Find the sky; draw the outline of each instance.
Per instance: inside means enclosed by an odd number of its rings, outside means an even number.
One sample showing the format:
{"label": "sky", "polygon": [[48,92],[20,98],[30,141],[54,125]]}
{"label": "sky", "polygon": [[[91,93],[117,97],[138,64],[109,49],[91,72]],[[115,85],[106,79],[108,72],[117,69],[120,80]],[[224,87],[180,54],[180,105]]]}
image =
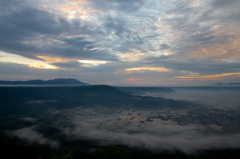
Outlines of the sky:
{"label": "sky", "polygon": [[91,84],[102,84],[124,86],[187,86],[210,85],[217,83],[240,83],[240,0],[100,0],[33,0],[0,0],[0,80],[20,80],[41,79],[45,80],[57,78],[75,78],[83,82]]}

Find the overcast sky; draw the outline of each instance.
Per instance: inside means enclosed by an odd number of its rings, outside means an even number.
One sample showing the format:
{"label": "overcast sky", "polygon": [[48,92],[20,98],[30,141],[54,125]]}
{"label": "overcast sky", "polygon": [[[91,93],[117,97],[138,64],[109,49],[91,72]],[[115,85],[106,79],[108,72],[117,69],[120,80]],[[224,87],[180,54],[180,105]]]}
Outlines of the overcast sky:
{"label": "overcast sky", "polygon": [[206,85],[218,83],[240,82],[240,0],[234,0],[50,0],[0,0],[0,80],[19,80],[65,78],[75,78],[83,82],[91,84],[129,85],[156,86],[187,85]]}

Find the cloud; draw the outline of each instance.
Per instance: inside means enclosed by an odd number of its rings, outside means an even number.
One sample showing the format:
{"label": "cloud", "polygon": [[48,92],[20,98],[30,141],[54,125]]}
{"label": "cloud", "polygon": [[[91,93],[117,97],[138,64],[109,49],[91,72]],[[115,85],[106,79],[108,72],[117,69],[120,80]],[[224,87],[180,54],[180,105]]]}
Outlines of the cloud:
{"label": "cloud", "polygon": [[239,1],[233,0],[226,1],[222,0],[214,0],[212,3],[213,5],[218,7],[227,8],[230,6],[233,7],[231,6],[239,5],[240,3]]}
{"label": "cloud", "polygon": [[228,77],[233,77],[238,78],[240,76],[240,72],[236,72],[232,73],[226,73],[211,75],[201,75],[197,73],[191,74],[193,75],[185,76],[175,76],[175,78],[187,80],[187,79],[192,80],[217,80],[222,79]]}
{"label": "cloud", "polygon": [[[228,2],[215,0],[205,1],[192,1],[188,0],[180,1],[170,1],[166,2],[150,0],[148,2],[141,0],[122,1],[114,0],[104,0],[100,2],[96,0],[49,1],[41,1],[33,2],[28,0],[21,2],[14,0],[9,2],[1,1],[0,28],[0,50],[7,53],[19,55],[30,59],[39,60],[55,67],[63,67],[61,71],[65,69],[69,69],[69,74],[76,75],[75,69],[83,70],[88,73],[91,71],[93,75],[96,70],[103,73],[106,68],[103,64],[94,67],[84,67],[88,64],[78,65],[76,61],[81,60],[104,61],[111,61],[112,68],[106,70],[113,80],[120,81],[119,77],[115,78],[114,72],[131,68],[135,68],[140,66],[157,67],[163,67],[171,70],[176,74],[169,74],[168,79],[174,79],[174,76],[184,76],[183,71],[196,72],[200,74],[220,74],[228,72],[237,72],[239,61],[239,31],[240,25],[239,21],[240,13],[237,7],[239,2],[232,0]],[[99,83],[100,74],[95,74],[95,82]],[[44,65],[33,65],[32,63],[31,67],[40,68],[44,68]],[[121,81],[130,78],[124,75]],[[142,75],[148,75],[146,69]],[[113,62],[121,64],[112,64]],[[109,81],[108,78],[103,81]]]}
{"label": "cloud", "polygon": [[29,67],[33,68],[42,69],[58,69],[58,67],[52,65],[44,62],[32,59],[31,59],[21,56],[13,54],[5,53],[0,51],[0,55],[1,57],[0,62],[9,63],[21,64],[26,65]]}
{"label": "cloud", "polygon": [[[76,5],[78,2],[74,4],[69,3],[71,4],[66,4],[64,7],[64,5],[57,8],[62,12],[62,13],[64,17],[69,18],[74,18],[86,20],[90,18],[91,18],[91,14],[95,14],[101,12],[101,10],[87,9],[86,9],[83,7]],[[81,2],[79,3],[83,4],[85,3]]]}
{"label": "cloud", "polygon": [[62,69],[76,69],[80,67],[80,63],[76,61],[70,61],[68,62],[60,62],[50,63],[53,65]]}
{"label": "cloud", "polygon": [[15,130],[10,133],[10,135],[15,136],[21,139],[25,140],[30,144],[36,143],[39,144],[43,145],[47,145],[53,148],[59,147],[59,142],[54,140],[49,139],[45,137],[41,134],[33,129],[35,128],[33,127],[26,127],[28,128],[23,128]]}
{"label": "cloud", "polygon": [[37,57],[42,59],[49,63],[61,62],[65,63],[63,62],[68,62],[74,60],[72,59],[63,58],[59,57],[55,57],[43,56],[37,56]]}
{"label": "cloud", "polygon": [[95,60],[79,60],[77,61],[83,64],[83,67],[87,67],[96,66],[109,63],[109,61],[105,61]]}
{"label": "cloud", "polygon": [[[240,14],[239,12],[232,11],[232,8],[228,6],[225,6],[225,13],[219,8],[215,6],[210,2],[204,2],[200,5],[193,5],[193,1],[182,2],[176,3],[174,7],[166,12],[169,14],[162,17],[161,21],[167,25],[171,26],[170,29],[175,32],[174,42],[171,48],[176,48],[179,50],[175,50],[178,54],[180,59],[180,56],[185,55],[192,52],[193,50],[197,50],[198,47],[211,45],[218,42],[220,46],[226,40],[236,39],[234,38],[239,37],[238,31],[233,28],[239,28],[239,26],[233,18],[226,18],[226,15]],[[235,34],[233,34],[229,31],[234,30]],[[231,5],[231,2],[226,2]],[[220,24],[218,20],[222,21]],[[186,57],[188,58],[188,56],[183,56]],[[228,21],[231,20],[231,22]],[[231,25],[228,24],[231,23]]]}
{"label": "cloud", "polygon": [[[230,148],[240,148],[239,139],[239,134],[232,135],[214,134],[204,133],[200,131],[200,127],[196,125],[188,125],[182,126],[173,124],[167,125],[156,124],[152,125],[147,125],[141,126],[137,123],[133,124],[124,119],[120,120],[116,114],[112,113],[108,115],[102,112],[100,107],[97,109],[87,109],[75,110],[75,113],[81,112],[81,115],[75,116],[71,122],[75,126],[64,129],[64,133],[68,136],[71,136],[73,140],[76,138],[80,139],[97,141],[105,145],[114,144],[137,148],[142,149],[142,148],[157,152],[168,151],[174,152],[175,151],[181,151],[185,153],[190,154],[200,151],[205,150],[219,149]],[[140,112],[143,114],[148,112]],[[125,123],[131,123],[128,125]]]}
{"label": "cloud", "polygon": [[[95,8],[103,10],[116,10],[120,12],[127,13],[125,12],[129,13],[138,11],[143,5],[144,7],[144,1],[142,0],[132,0],[128,1],[124,0],[120,1],[116,0],[110,1],[112,0],[104,0],[101,2],[100,2],[96,0],[90,0],[91,6],[92,4]],[[107,4],[109,5],[104,5]]]}
{"label": "cloud", "polygon": [[165,72],[169,72],[172,70],[162,67],[137,67],[133,68],[128,68],[124,70],[130,73],[134,71],[142,72],[146,71],[150,71]]}
{"label": "cloud", "polygon": [[[111,59],[116,57],[105,52],[104,54],[99,54],[102,52],[95,48],[97,47],[98,38],[94,38],[90,37],[93,35],[96,37],[102,32],[98,29],[92,29],[95,27],[84,21],[69,21],[65,18],[57,15],[54,11],[50,12],[49,10],[38,8],[36,6],[26,7],[27,5],[17,9],[18,10],[11,9],[11,3],[9,3],[6,8],[4,8],[4,13],[2,10],[1,19],[2,19],[0,23],[1,29],[0,33],[1,37],[0,49],[3,51],[31,58],[35,58],[37,56],[68,57],[74,58],[77,57],[87,57],[95,59],[101,58]],[[81,37],[73,37],[76,35],[81,35]],[[27,0],[25,3],[28,4]],[[5,9],[8,8],[9,6],[9,10]]]}
{"label": "cloud", "polygon": [[141,53],[140,51],[140,53],[134,52],[128,52],[126,53],[118,55],[120,56],[120,60],[123,61],[135,62],[138,61],[142,60],[146,55],[145,53]]}
{"label": "cloud", "polygon": [[[41,42],[34,46],[34,40],[41,39],[41,35],[45,35],[49,38],[56,35],[60,31],[61,27],[66,27],[67,22],[62,19],[59,25],[57,21],[56,21],[50,13],[41,10],[30,8],[24,8],[21,10],[14,11],[12,10],[7,11],[13,11],[6,15],[5,14],[1,14],[2,20],[0,24],[2,29],[0,33],[1,37],[1,44],[1,49],[11,53],[20,54],[23,56],[27,56],[33,58],[35,54],[40,52],[44,48],[40,48],[37,46],[41,46]],[[37,41],[40,42],[42,41]]]}
{"label": "cloud", "polygon": [[171,47],[166,44],[160,44],[160,48],[163,50],[169,49]]}
{"label": "cloud", "polygon": [[[240,110],[240,101],[238,97],[239,92],[238,88],[234,87],[229,88],[225,87],[218,88],[214,87],[210,88],[205,88],[203,87],[202,89],[200,88],[179,89],[175,88],[173,90],[177,93],[166,94],[156,93],[156,92],[151,94],[156,97],[161,97],[169,99],[180,100],[188,101],[196,103],[207,106],[209,108],[229,110]],[[230,112],[230,116],[234,116],[232,112]]]}
{"label": "cloud", "polygon": [[124,79],[128,82],[135,82],[133,83],[140,81],[144,79],[142,78],[131,78],[127,79]]}
{"label": "cloud", "polygon": [[[81,75],[81,78],[80,75],[82,71],[80,68],[76,70],[72,70],[72,72],[69,71],[69,69],[73,69],[69,66],[61,66],[66,68],[58,69],[47,69],[49,71],[46,71],[46,69],[37,69],[35,68],[29,67],[26,65],[10,63],[0,63],[0,67],[5,69],[0,69],[1,79],[4,80],[22,80],[41,79],[46,80],[58,78],[69,78],[69,77],[78,79],[82,81],[92,81],[86,78]],[[60,66],[56,66],[59,67],[61,67]],[[90,76],[89,74],[88,78]]]}
{"label": "cloud", "polygon": [[192,52],[190,56],[194,57],[192,58],[211,59],[217,62],[222,62],[233,63],[238,62],[239,59],[240,61],[240,56],[238,52],[238,51],[240,48],[240,39],[229,39],[223,43],[217,43],[209,45],[205,47],[201,47],[197,50]]}

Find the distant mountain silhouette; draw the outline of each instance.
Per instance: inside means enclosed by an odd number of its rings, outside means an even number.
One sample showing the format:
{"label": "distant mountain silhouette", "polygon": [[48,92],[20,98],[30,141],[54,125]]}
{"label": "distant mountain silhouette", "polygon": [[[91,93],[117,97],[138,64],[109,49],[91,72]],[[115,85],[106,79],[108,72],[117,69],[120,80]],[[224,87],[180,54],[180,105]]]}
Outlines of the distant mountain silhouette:
{"label": "distant mountain silhouette", "polygon": [[240,84],[240,83],[217,83],[214,85],[221,86],[239,86]]}
{"label": "distant mountain silhouette", "polygon": [[89,85],[87,84],[82,82],[76,79],[68,78],[69,79],[61,78],[57,78],[59,79],[47,80],[46,81],[39,79],[35,80],[21,81],[0,81],[0,85]]}

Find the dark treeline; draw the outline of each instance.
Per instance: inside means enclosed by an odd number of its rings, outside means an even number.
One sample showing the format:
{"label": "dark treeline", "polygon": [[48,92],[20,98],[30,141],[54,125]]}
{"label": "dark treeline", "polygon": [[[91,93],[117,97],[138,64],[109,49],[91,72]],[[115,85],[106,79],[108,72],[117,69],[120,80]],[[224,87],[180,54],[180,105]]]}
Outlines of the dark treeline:
{"label": "dark treeline", "polygon": [[5,144],[5,146],[1,148],[1,155],[7,158],[14,158],[37,159],[239,159],[240,154],[240,150],[236,149],[222,150],[215,150],[203,151],[199,153],[195,154],[187,155],[180,152],[174,152],[176,153],[168,152],[155,153],[151,152],[142,150],[141,151],[134,149],[125,148],[120,146],[113,145],[95,148],[91,152],[87,151],[79,150],[53,150],[38,146],[31,146],[25,147],[17,145]]}

